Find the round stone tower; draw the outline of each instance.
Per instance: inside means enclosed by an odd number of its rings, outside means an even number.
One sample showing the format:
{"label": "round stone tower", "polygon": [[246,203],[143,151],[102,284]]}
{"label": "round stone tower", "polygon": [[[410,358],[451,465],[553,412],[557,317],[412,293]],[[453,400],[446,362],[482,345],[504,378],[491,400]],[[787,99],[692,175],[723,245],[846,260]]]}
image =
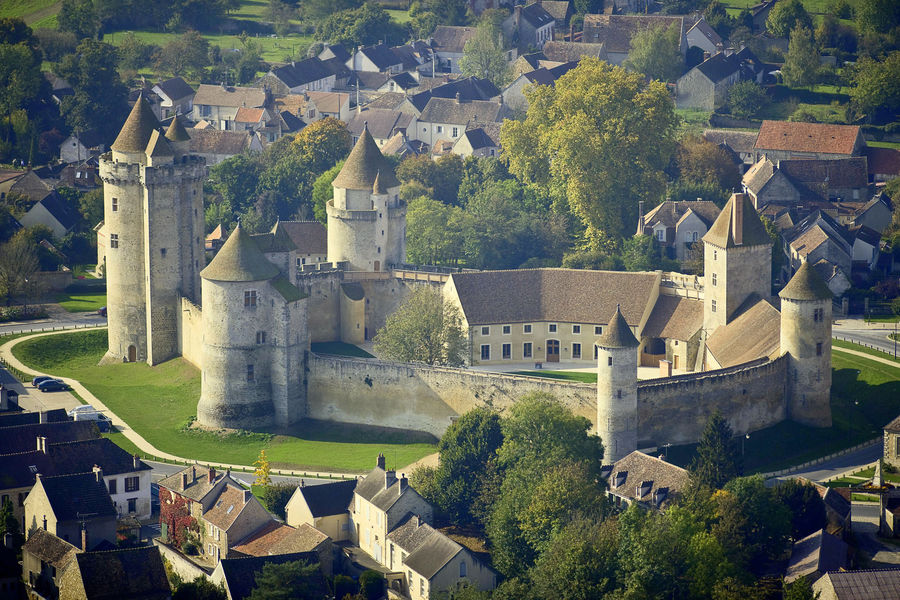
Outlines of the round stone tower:
{"label": "round stone tower", "polygon": [[597,351],[597,432],[604,444],[604,464],[612,464],[637,449],[637,350],[639,343],[621,313],[618,305],[603,333],[595,342]]}
{"label": "round stone tower", "polygon": [[787,355],[788,364],[786,393],[789,418],[800,423],[817,427],[830,427],[832,423],[830,404],[830,390],[832,379],[831,362],[832,312],[832,294],[824,281],[808,262],[804,262],[779,295],[781,299],[780,347],[783,355]]}
{"label": "round stone tower", "polygon": [[390,164],[382,154],[366,127],[333,183],[333,198],[326,206],[328,221],[327,258],[329,262],[348,262],[350,270],[363,271],[384,271],[391,265],[403,263],[406,259],[405,233],[406,221],[406,205],[399,198],[400,183],[396,178]]}
{"label": "round stone tower", "polygon": [[272,425],[274,421],[274,408],[272,397],[269,365],[272,361],[270,340],[261,338],[262,333],[272,321],[272,312],[276,304],[269,282],[280,275],[279,269],[267,259],[252,238],[238,225],[212,261],[202,272],[203,334],[201,397],[198,405],[197,419],[204,425],[217,427],[248,428]]}

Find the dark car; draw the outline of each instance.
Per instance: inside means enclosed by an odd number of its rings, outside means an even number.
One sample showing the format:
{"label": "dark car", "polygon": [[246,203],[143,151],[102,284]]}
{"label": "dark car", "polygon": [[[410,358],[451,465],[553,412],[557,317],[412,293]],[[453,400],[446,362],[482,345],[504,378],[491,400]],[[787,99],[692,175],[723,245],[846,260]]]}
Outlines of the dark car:
{"label": "dark car", "polygon": [[107,307],[105,306],[98,309],[97,313],[98,315],[103,317],[107,317]]}
{"label": "dark car", "polygon": [[99,430],[102,433],[107,433],[111,431],[112,424],[111,419],[107,416],[103,414],[98,414],[98,418],[96,422]]}
{"label": "dark car", "polygon": [[61,380],[52,378],[39,383],[37,387],[40,391],[44,392],[57,391],[62,391],[70,389],[68,384]]}
{"label": "dark car", "polygon": [[40,383],[49,380],[54,379],[53,377],[47,376],[38,376],[34,378],[33,378],[31,383],[33,387],[38,387]]}

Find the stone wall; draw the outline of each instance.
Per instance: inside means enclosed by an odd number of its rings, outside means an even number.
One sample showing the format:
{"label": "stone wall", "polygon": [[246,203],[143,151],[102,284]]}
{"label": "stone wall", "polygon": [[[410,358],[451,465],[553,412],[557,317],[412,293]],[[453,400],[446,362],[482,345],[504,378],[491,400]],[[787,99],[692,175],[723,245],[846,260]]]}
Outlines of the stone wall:
{"label": "stone wall", "polygon": [[192,581],[198,577],[208,577],[209,573],[198,565],[173,548],[162,542],[158,539],[154,539],[153,543],[159,550],[161,555],[171,566],[173,572],[178,574],[184,581]]}
{"label": "stone wall", "polygon": [[181,356],[196,367],[202,370],[202,341],[203,337],[202,312],[200,307],[183,296],[181,302],[181,309],[177,315],[179,337],[178,342],[178,351]]}

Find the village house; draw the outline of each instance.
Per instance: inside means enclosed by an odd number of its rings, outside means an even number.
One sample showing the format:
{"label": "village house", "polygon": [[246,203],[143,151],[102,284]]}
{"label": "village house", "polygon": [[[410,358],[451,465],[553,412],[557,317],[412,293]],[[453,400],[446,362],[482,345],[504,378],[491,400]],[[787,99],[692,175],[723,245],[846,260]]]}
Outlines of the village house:
{"label": "village house", "polygon": [[848,554],[849,546],[838,537],[828,533],[823,529],[794,542],[788,565],[784,577],[785,583],[792,583],[804,576],[810,584],[814,583],[827,572],[847,570],[849,565]]}
{"label": "village house", "polygon": [[196,122],[203,120],[209,123],[213,128],[223,131],[234,130],[234,121],[240,108],[265,108],[270,100],[268,90],[255,87],[237,87],[218,85],[200,84],[193,101],[194,106],[191,119]]}
{"label": "village house", "polygon": [[292,240],[297,249],[297,268],[301,269],[308,265],[326,262],[327,246],[327,234],[324,225],[317,221],[279,221],[280,226]]}
{"label": "village house", "polygon": [[664,249],[668,257],[682,262],[687,259],[693,245],[703,238],[721,211],[713,202],[699,199],[695,201],[676,201],[666,200],[645,214],[643,212],[643,202],[640,202],[638,227],[635,235],[648,235],[654,237]]}
{"label": "village house", "polygon": [[813,584],[812,589],[818,600],[875,600],[881,598],[900,598],[900,568],[886,568],[884,569],[871,569],[852,571],[831,571],[826,573]]}
{"label": "village house", "polygon": [[207,166],[213,166],[235,155],[245,153],[258,153],[263,151],[263,144],[258,134],[252,131],[224,131],[212,128],[197,129],[197,127],[184,130],[190,138],[190,152],[204,158]]}
{"label": "village house", "polygon": [[40,595],[44,598],[58,598],[59,588],[59,579],[75,554],[82,552],[79,548],[40,528],[36,528],[29,536],[22,549],[22,578],[28,591]]}
{"label": "village house", "polygon": [[37,423],[29,423],[6,426],[4,420],[0,420],[0,455],[5,455],[33,451],[36,447],[36,440],[41,437],[46,438],[48,444],[98,439],[100,434],[95,422],[91,421],[52,420],[45,416]]}
{"label": "village house", "polygon": [[784,159],[837,159],[861,156],[864,151],[865,143],[859,126],[838,125],[830,124],[763,120],[754,149],[758,159],[766,157],[773,161]]}
{"label": "village house", "polygon": [[307,486],[301,482],[286,505],[286,520],[289,525],[299,528],[304,525],[309,525],[326,534],[335,541],[342,541],[350,539],[350,517],[348,508],[353,500],[357,479]]}
{"label": "village house", "polygon": [[555,19],[543,6],[542,2],[539,1],[525,6],[515,5],[512,14],[503,22],[501,27],[507,39],[511,40],[513,45],[522,50],[536,49],[540,50],[545,43],[553,38]]}
{"label": "village house", "polygon": [[[602,43],[593,43],[552,40],[545,43],[539,56],[543,56],[546,61],[558,63],[571,62],[578,62],[583,57],[587,56],[603,60],[607,60],[606,46]],[[535,68],[546,65],[536,64]]]}
{"label": "village house", "polygon": [[74,132],[60,144],[60,161],[67,163],[80,163],[90,158],[98,156],[107,150],[100,133],[94,130],[87,130],[89,131]]}
{"label": "village house", "polygon": [[107,600],[113,598],[128,598],[146,600],[170,600],[171,591],[160,551],[155,545],[135,548],[115,549],[105,551],[76,553],[69,561],[59,579],[60,600]]}
{"label": "village house", "polygon": [[885,230],[890,223],[893,211],[893,207],[890,199],[885,194],[879,194],[870,200],[862,207],[853,214],[851,222],[853,226],[865,226],[876,231],[880,234]]}
{"label": "village house", "polygon": [[690,27],[685,35],[688,47],[696,47],[712,56],[724,50],[724,42],[717,32],[709,25],[705,18],[701,16],[694,25]]}
{"label": "village house", "polygon": [[281,95],[290,94],[297,94],[310,91],[321,91],[330,92],[335,86],[337,77],[334,71],[317,56],[296,62],[293,61],[285,65],[273,68],[254,85],[270,90],[275,94]]}
{"label": "village house", "polygon": [[757,136],[757,132],[747,132],[722,129],[708,129],[703,132],[703,139],[722,147],[733,159],[742,174],[746,169],[756,163],[755,145]]}
{"label": "village house", "polygon": [[604,466],[600,475],[607,480],[607,494],[613,501],[617,507],[636,503],[643,508],[661,509],[671,505],[689,485],[689,476],[686,470],[664,460],[661,456],[657,458],[635,450],[613,464]]}
{"label": "village house", "polygon": [[865,156],[839,159],[789,159],[773,160],[763,158],[749,169],[742,179],[743,190],[751,196],[754,206],[758,209],[770,203],[790,206],[843,200],[865,203],[869,201],[869,186]]}
{"label": "village house", "polygon": [[241,541],[270,523],[272,519],[270,515],[251,491],[240,486],[229,477],[217,489],[206,496],[200,504],[208,503],[208,507],[199,514],[198,521],[203,537],[202,551],[206,558],[214,564],[222,559],[232,555],[232,548]]}
{"label": "village house", "polygon": [[427,146],[422,142],[418,140],[410,140],[405,133],[399,132],[391,138],[380,148],[383,155],[387,156],[392,155],[397,157],[401,160],[408,156],[417,156],[427,152]]}
{"label": "village house", "polygon": [[390,73],[394,74],[404,72],[403,58],[389,46],[384,43],[360,48],[352,52],[350,57],[346,62],[347,67],[354,71],[385,73]]}
{"label": "village house", "polygon": [[377,144],[380,148],[391,138],[398,133],[408,134],[414,132],[416,125],[416,118],[407,113],[395,110],[379,109],[366,109],[355,113],[347,122],[347,129],[350,133],[354,144],[358,141],[366,127]]}
{"label": "village house", "polygon": [[[791,229],[782,234],[785,251],[788,257],[786,268],[792,273],[798,269],[801,263],[808,262],[813,265],[827,283],[835,296],[840,296],[850,287],[849,280],[852,268],[853,238],[848,230],[823,211],[817,210],[802,220]],[[840,270],[841,276],[836,275],[835,270]]]}
{"label": "village house", "polygon": [[40,225],[48,227],[57,238],[62,238],[77,225],[80,216],[76,209],[72,206],[55,190],[51,190],[47,195],[33,204],[29,209],[18,221],[25,227],[32,227]]}
{"label": "village house", "polygon": [[306,523],[302,523],[297,527],[290,526],[271,519],[268,523],[235,544],[231,549],[230,555],[237,557],[242,555],[259,557],[286,554],[313,552],[317,555],[317,560],[323,573],[330,577],[333,572],[333,547],[332,538],[314,527]]}
{"label": "village house", "polygon": [[763,70],[758,68],[759,63],[748,49],[744,49],[737,53],[730,54],[723,52],[717,53],[691,69],[676,81],[676,107],[681,108],[694,108],[706,110],[713,110],[725,105],[729,88],[740,81],[747,80],[760,82],[764,74]]}
{"label": "village house", "polygon": [[609,14],[587,14],[584,18],[582,41],[587,43],[604,44],[607,55],[608,62],[621,67],[629,55],[632,37],[638,32],[654,27],[677,27],[680,37],[680,53],[685,56],[688,46],[686,38],[685,23],[684,17],[678,16],[615,15]]}
{"label": "village house", "polygon": [[518,77],[504,89],[502,95],[503,101],[511,110],[524,111],[529,107],[524,91],[531,86],[544,85],[553,86],[557,79],[577,66],[578,62],[567,62],[548,68],[542,66],[535,70],[524,73]]}
{"label": "village house", "polygon": [[487,123],[483,124],[471,124],[465,132],[452,147],[452,153],[465,157],[471,156],[488,157],[500,156],[500,123]]}
{"label": "village house", "polygon": [[305,94],[306,100],[303,112],[300,116],[306,124],[330,117],[346,122],[349,120],[352,114],[351,109],[351,96],[349,93],[337,92],[309,92]]}
{"label": "village house", "polygon": [[180,77],[175,77],[156,84],[151,88],[151,92],[157,96],[159,101],[151,105],[158,120],[162,121],[177,115],[190,115],[193,110],[193,101],[195,94],[194,89]]}
{"label": "village house", "polygon": [[900,176],[900,149],[873,147],[867,146],[865,150],[870,182],[874,183],[879,182],[886,182]]}
{"label": "village house", "polygon": [[476,27],[450,26],[438,25],[430,36],[429,41],[442,70],[451,73],[459,73],[459,61],[462,57],[465,43],[475,36]]}
{"label": "village house", "polygon": [[499,102],[475,100],[465,101],[458,97],[453,99],[435,97],[431,97],[419,117],[415,127],[415,134],[408,133],[409,137],[422,141],[433,148],[440,142],[448,142],[451,147],[466,130],[470,123],[486,123],[502,121],[507,111],[503,104]]}

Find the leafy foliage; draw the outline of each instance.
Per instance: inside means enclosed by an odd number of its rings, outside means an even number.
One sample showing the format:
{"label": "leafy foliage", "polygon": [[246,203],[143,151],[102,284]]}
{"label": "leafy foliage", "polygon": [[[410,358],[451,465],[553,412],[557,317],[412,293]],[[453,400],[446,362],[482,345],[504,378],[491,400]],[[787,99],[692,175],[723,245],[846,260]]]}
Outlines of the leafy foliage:
{"label": "leafy foliage", "polygon": [[263,500],[267,510],[282,519],[286,519],[285,507],[296,489],[296,485],[286,482],[279,483],[271,483],[264,488],[263,493]]}
{"label": "leafy foliage", "polygon": [[298,598],[312,598],[321,592],[322,578],[318,564],[301,561],[295,561],[278,564],[272,563],[264,564],[262,570],[255,575],[255,586],[250,595],[248,600],[288,600]]}
{"label": "leafy foliage", "polygon": [[807,86],[816,83],[820,67],[819,55],[814,43],[812,33],[808,27],[799,26],[791,31],[789,49],[781,70],[785,84],[792,87]]}
{"label": "leafy foliage", "polygon": [[699,136],[686,136],[680,143],[675,157],[680,179],[686,182],[695,183],[711,184],[722,190],[739,188],[741,183],[741,175],[736,165],[729,154],[721,147]]}
{"label": "leafy foliage", "polygon": [[750,118],[756,116],[759,112],[768,102],[768,97],[762,87],[754,81],[748,80],[739,82],[730,87],[728,91],[728,105],[732,114],[740,118]]}
{"label": "leafy foliage", "polygon": [[774,488],[775,498],[789,508],[791,515],[791,536],[795,541],[822,529],[826,523],[826,509],[822,499],[814,486],[807,483],[802,483],[795,479],[790,479]]}
{"label": "leafy foliage", "polygon": [[802,4],[801,0],[785,0],[776,4],[770,12],[766,22],[766,27],[769,32],[776,37],[787,38],[792,31],[797,27],[812,28],[812,19]]}
{"label": "leafy foliage", "polygon": [[740,474],[741,470],[741,459],[732,439],[733,432],[730,426],[718,411],[709,417],[700,439],[695,458],[689,468],[692,480],[697,484],[715,489],[720,488]]}
{"label": "leafy foliage", "polygon": [[384,327],[378,331],[373,341],[376,352],[394,360],[404,362],[421,362],[431,365],[442,365],[457,366],[463,364],[465,357],[465,339],[461,324],[461,317],[459,309],[445,301],[440,291],[425,287],[418,287],[406,298],[397,310],[388,317]]}
{"label": "leafy foliage", "polygon": [[895,115],[900,109],[900,51],[896,51],[889,54],[884,61],[876,61],[869,58],[861,59],[852,76],[854,86],[850,90],[851,103],[857,111],[868,116],[877,118],[882,115]]}
{"label": "leafy foliage", "polygon": [[331,43],[342,43],[350,47],[367,46],[383,42],[399,42],[406,38],[402,29],[392,21],[389,15],[380,4],[369,2],[358,8],[346,10],[332,14],[319,24],[316,29],[316,37]]}
{"label": "leafy foliage", "polygon": [[489,80],[501,90],[508,83],[511,77],[511,72],[502,43],[502,32],[487,20],[478,25],[475,36],[466,43],[463,51],[463,55],[459,62],[459,67],[462,74]]}
{"label": "leafy foliage", "polygon": [[266,450],[262,448],[257,459],[254,463],[254,467],[255,485],[268,487],[271,486],[270,471],[270,464],[266,454]]}
{"label": "leafy foliage", "polygon": [[660,26],[651,27],[638,32],[632,37],[630,49],[624,66],[628,68],[643,74],[648,78],[663,81],[674,81],[681,75],[684,67],[684,58],[680,51],[681,32],[678,26],[674,24],[670,27]]}
{"label": "leafy foliage", "polygon": [[193,581],[187,582],[183,582],[177,585],[172,595],[172,600],[227,600],[227,593],[225,590],[223,582],[216,584],[206,577],[202,576],[198,576]]}

